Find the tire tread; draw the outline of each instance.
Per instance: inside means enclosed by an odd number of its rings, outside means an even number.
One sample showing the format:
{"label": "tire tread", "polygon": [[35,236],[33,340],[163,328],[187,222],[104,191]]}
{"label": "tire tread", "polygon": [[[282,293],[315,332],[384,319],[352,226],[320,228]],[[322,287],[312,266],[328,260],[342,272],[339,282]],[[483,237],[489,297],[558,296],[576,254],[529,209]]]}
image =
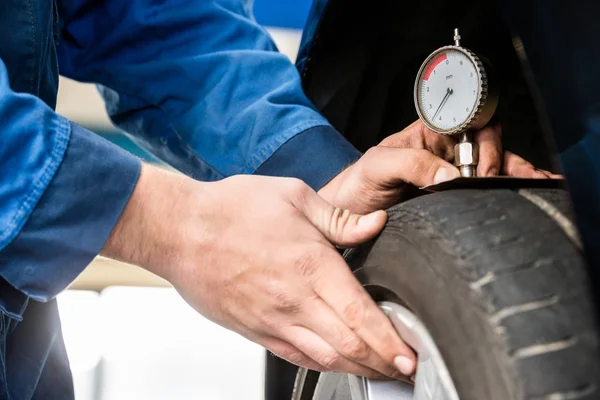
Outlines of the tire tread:
{"label": "tire tread", "polygon": [[[592,316],[592,304],[582,256],[556,224],[545,212],[516,193],[508,190],[484,191],[463,190],[426,196],[401,204],[390,211],[390,224],[403,233],[419,231],[441,248],[446,248],[455,258],[456,272],[470,289],[469,295],[475,299],[496,336],[496,340],[506,351],[508,368],[522,387],[518,390],[524,399],[560,399],[575,395],[588,396],[589,388],[597,388],[598,382],[589,371],[600,371],[600,362],[589,354],[598,353],[597,329]],[[535,193],[553,202],[570,217],[567,193],[559,190],[545,190]],[[567,364],[559,359],[570,359],[571,363]],[[473,208],[477,204],[484,204],[483,208]]]}

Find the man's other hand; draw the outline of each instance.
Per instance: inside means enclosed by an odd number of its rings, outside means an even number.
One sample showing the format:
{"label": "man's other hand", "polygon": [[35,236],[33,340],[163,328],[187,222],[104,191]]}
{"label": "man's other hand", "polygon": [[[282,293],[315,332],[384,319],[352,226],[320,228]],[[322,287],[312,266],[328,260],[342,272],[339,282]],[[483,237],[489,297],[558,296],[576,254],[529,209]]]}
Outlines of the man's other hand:
{"label": "man's other hand", "polygon": [[[419,120],[402,131],[386,138],[377,146],[371,148],[354,164],[343,171],[319,191],[321,196],[335,206],[345,208],[357,213],[367,213],[375,210],[388,208],[398,202],[409,187],[422,187],[454,179],[460,176],[458,169],[453,165],[456,139],[450,136],[437,134],[426,127]],[[545,179],[562,177],[548,171],[536,169],[533,165],[510,151],[503,151],[501,140],[502,132],[500,124],[486,127],[474,135],[474,140],[479,146],[479,162],[476,176],[483,177],[497,176],[501,173],[512,177]]]}

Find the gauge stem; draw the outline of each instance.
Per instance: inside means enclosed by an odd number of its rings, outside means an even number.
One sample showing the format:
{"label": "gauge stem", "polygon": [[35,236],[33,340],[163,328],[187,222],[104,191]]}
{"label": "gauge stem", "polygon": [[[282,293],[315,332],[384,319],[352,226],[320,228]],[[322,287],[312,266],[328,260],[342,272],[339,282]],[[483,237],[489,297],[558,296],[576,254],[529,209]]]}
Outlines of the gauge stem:
{"label": "gauge stem", "polygon": [[461,37],[459,33],[459,29],[457,28],[455,28],[454,31],[454,40],[455,46],[460,47],[460,41]]}
{"label": "gauge stem", "polygon": [[472,142],[472,136],[471,132],[467,131],[465,131],[459,135],[459,143],[465,143]]}

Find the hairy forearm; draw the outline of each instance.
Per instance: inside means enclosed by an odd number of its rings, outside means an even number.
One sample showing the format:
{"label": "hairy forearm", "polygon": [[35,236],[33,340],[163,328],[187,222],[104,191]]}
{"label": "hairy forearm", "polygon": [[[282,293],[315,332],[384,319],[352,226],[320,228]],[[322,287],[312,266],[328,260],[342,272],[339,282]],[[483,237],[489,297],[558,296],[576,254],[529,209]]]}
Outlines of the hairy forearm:
{"label": "hairy forearm", "polygon": [[194,186],[202,184],[188,178],[164,171],[152,166],[144,164],[137,184],[132,195],[119,220],[101,251],[101,255],[121,261],[140,266],[167,279],[170,275],[165,266],[171,266],[177,258],[178,244],[182,243],[181,211],[177,205],[187,203],[183,197],[191,196],[190,184]]}

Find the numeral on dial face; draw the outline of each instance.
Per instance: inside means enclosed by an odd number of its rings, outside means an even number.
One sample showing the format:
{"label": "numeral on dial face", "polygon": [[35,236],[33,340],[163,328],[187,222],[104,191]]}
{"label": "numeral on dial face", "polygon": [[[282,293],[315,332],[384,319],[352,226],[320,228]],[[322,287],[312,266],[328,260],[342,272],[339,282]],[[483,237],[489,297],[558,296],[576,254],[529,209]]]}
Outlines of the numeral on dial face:
{"label": "numeral on dial face", "polygon": [[476,67],[471,58],[462,51],[452,48],[434,53],[422,68],[418,80],[416,98],[417,106],[423,119],[432,126],[442,131],[449,131],[457,128],[469,119],[478,99],[479,85],[478,79],[472,79],[478,75]]}

